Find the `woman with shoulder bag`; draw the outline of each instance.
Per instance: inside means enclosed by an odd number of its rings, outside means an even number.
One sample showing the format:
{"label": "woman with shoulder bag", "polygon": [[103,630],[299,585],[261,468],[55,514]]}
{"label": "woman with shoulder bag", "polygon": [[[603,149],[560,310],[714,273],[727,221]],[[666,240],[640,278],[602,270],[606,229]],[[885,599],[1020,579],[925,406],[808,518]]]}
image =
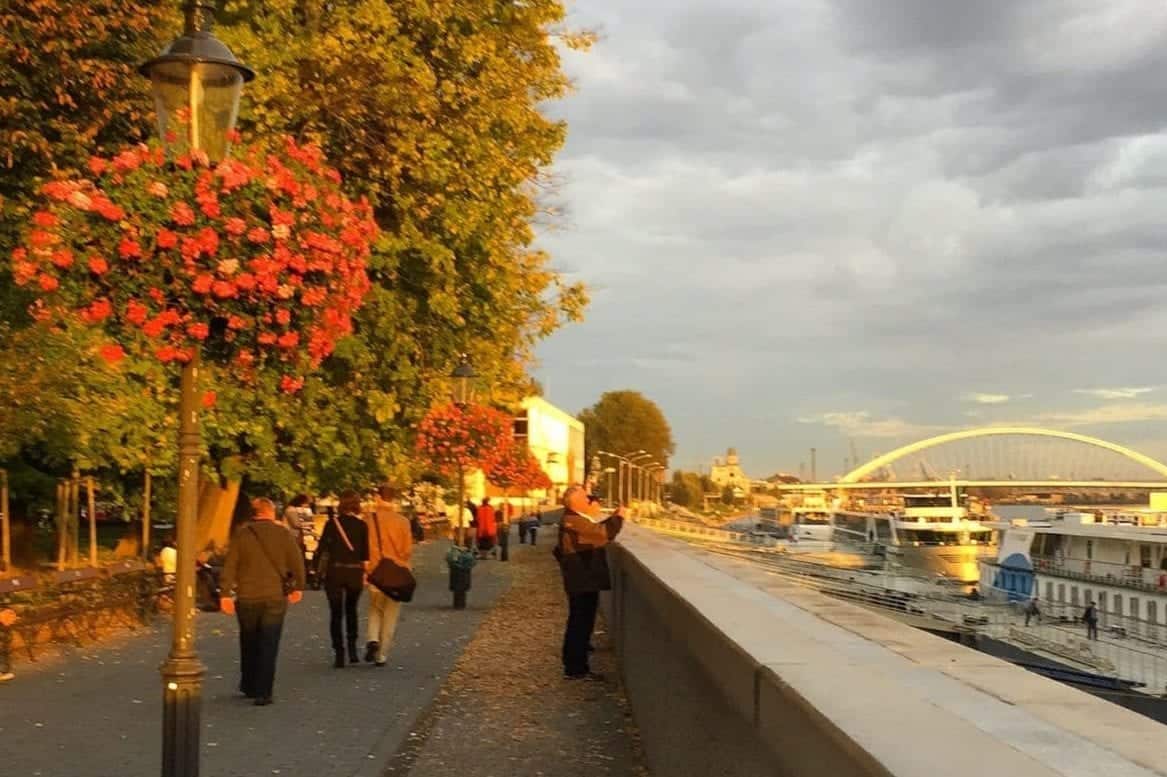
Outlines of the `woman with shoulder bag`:
{"label": "woman with shoulder bag", "polygon": [[410,601],[416,584],[411,572],[411,559],[413,543],[410,521],[400,514],[395,503],[398,493],[392,486],[381,486],[379,502],[366,519],[370,540],[370,561],[369,566],[370,598],[365,661],[380,667],[386,666],[387,655],[393,641],[402,602]]}
{"label": "woman with shoulder bag", "polygon": [[357,653],[358,623],[357,607],[364,584],[369,556],[368,534],[365,522],[361,518],[361,499],[355,492],[345,492],[340,498],[336,517],[329,518],[321,537],[317,557],[321,562],[317,573],[322,574],[330,612],[330,635],[337,669],[345,666],[345,647],[350,664],[360,661]]}

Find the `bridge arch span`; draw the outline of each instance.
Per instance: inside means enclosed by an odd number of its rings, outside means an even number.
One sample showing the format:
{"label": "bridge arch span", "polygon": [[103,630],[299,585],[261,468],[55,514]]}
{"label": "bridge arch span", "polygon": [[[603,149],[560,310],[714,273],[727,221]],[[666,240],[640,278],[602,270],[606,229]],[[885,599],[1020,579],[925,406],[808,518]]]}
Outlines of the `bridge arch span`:
{"label": "bridge arch span", "polygon": [[1017,427],[996,426],[968,429],[944,434],[920,440],[879,456],[847,473],[841,480],[845,483],[857,483],[902,458],[924,450],[954,442],[985,437],[1002,436],[1026,436],[1062,439],[1094,446],[1123,456],[1154,471],[1158,474],[1167,477],[1167,465],[1129,448],[1101,439],[1075,433],[1032,427]]}

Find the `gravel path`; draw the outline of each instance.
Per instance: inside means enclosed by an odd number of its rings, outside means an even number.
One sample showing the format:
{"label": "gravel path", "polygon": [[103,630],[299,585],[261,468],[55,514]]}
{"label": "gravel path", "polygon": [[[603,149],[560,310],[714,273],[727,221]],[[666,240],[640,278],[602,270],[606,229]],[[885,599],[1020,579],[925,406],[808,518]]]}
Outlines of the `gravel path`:
{"label": "gravel path", "polygon": [[546,540],[537,548],[512,543],[510,569],[512,585],[490,612],[462,654],[434,704],[413,729],[405,745],[389,763],[382,777],[443,777],[454,774],[464,777],[617,777],[647,777],[639,737],[618,684],[614,657],[604,633],[596,635],[593,669],[610,678],[605,682],[563,680],[559,651],[566,606],[557,568]]}

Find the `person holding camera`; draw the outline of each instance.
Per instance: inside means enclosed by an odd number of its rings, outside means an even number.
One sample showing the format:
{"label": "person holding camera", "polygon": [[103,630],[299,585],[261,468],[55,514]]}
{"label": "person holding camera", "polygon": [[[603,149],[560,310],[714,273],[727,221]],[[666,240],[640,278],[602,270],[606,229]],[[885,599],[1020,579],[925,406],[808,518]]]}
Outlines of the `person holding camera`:
{"label": "person holding camera", "polygon": [[599,592],[612,589],[607,560],[607,546],[621,530],[624,520],[620,506],[611,516],[604,517],[598,499],[589,495],[583,487],[577,485],[569,488],[563,497],[564,513],[560,523],[558,539],[554,552],[560,567],[565,590],[568,597],[569,612],[563,640],[562,655],[565,676],[570,679],[594,678],[589,666],[589,649],[599,601]]}
{"label": "person holding camera", "polygon": [[223,613],[237,616],[240,632],[241,674],[240,691],[258,706],[271,705],[279,644],[288,604],[300,602],[305,584],[305,567],[300,548],[286,527],[277,521],[275,505],[270,499],[260,498],[252,501],[254,519],[234,531],[222,572],[220,607]]}

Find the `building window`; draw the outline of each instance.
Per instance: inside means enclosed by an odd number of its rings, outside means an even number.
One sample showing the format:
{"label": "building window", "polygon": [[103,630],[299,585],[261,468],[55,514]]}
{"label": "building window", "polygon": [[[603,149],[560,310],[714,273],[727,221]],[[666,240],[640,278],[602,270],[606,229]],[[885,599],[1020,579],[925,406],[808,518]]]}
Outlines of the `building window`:
{"label": "building window", "polygon": [[1049,602],[1054,600],[1054,590],[1052,582],[1046,582],[1046,598]]}
{"label": "building window", "polygon": [[1093,540],[1088,539],[1086,542],[1086,556],[1087,560],[1093,560]]}
{"label": "building window", "polygon": [[1129,598],[1129,603],[1128,607],[1129,617],[1136,619],[1140,619],[1140,602],[1138,598],[1133,596]]}
{"label": "building window", "polygon": [[1104,620],[1107,609],[1107,593],[1101,590],[1098,594],[1098,600],[1097,605],[1099,613],[1102,614]]}
{"label": "building window", "polygon": [[1149,568],[1151,565],[1151,546],[1143,543],[1140,547],[1140,565],[1144,568]]}
{"label": "building window", "polygon": [[1116,594],[1114,598],[1114,613],[1119,616],[1123,616],[1123,596]]}
{"label": "building window", "polygon": [[1059,583],[1057,587],[1058,594],[1057,598],[1059,602],[1065,602],[1065,584]]}
{"label": "building window", "polygon": [[1077,586],[1071,586],[1071,604],[1076,607],[1079,603],[1079,590]]}
{"label": "building window", "polygon": [[516,438],[526,438],[529,434],[529,423],[527,415],[523,415],[515,418],[513,424],[513,433]]}
{"label": "building window", "polygon": [[1084,594],[1084,603],[1088,604],[1093,601],[1093,593],[1091,589],[1085,589]]}
{"label": "building window", "polygon": [[1157,603],[1153,600],[1147,600],[1147,618],[1148,622],[1153,624],[1157,623]]}

